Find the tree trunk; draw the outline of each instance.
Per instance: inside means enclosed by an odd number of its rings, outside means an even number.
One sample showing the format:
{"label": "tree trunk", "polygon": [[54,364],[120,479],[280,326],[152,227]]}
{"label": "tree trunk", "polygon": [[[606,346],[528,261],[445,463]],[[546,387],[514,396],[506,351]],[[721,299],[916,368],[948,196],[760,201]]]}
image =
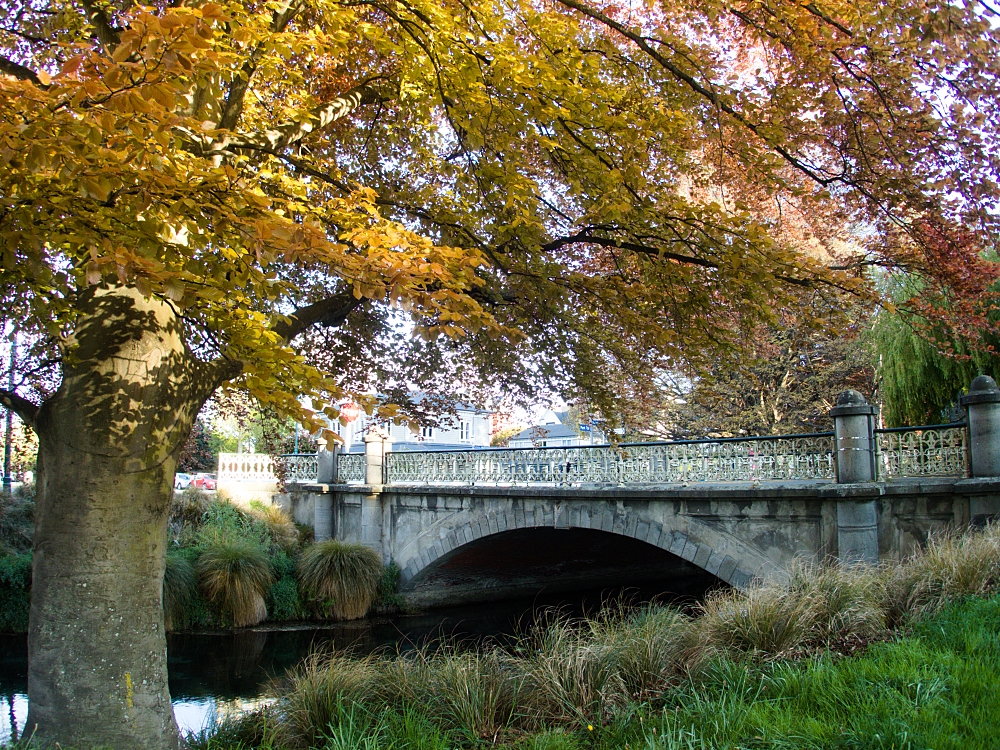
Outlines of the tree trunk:
{"label": "tree trunk", "polygon": [[26,730],[46,742],[56,741],[65,746],[159,749],[178,748],[179,741],[168,689],[162,594],[168,519],[176,457],[203,402],[215,385],[206,380],[208,366],[196,360],[185,346],[180,321],[168,305],[125,288],[90,292],[68,351],[60,389],[41,406],[36,423],[39,447],[35,544],[29,634],[29,713]]}

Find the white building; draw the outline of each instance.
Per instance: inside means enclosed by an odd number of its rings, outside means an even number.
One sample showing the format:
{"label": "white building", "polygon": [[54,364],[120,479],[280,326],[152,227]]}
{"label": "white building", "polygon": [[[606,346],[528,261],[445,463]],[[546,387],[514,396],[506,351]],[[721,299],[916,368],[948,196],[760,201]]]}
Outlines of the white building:
{"label": "white building", "polygon": [[364,453],[364,436],[370,424],[375,422],[388,429],[392,440],[392,451],[427,451],[466,450],[490,447],[492,412],[460,404],[455,407],[455,416],[442,417],[440,425],[435,427],[425,426],[416,434],[407,425],[385,424],[380,420],[374,420],[362,412],[346,425],[334,423],[333,428],[344,440],[343,451],[354,453]]}
{"label": "white building", "polygon": [[579,428],[563,423],[570,412],[556,412],[547,410],[537,424],[522,431],[510,439],[509,444],[510,448],[564,447],[605,444],[604,434],[590,425],[581,425]]}

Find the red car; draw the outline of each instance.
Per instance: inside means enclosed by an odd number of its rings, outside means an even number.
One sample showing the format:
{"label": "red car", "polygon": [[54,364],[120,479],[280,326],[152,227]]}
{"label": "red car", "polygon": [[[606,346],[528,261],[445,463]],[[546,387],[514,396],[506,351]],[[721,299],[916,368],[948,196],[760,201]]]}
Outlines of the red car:
{"label": "red car", "polygon": [[190,481],[190,486],[201,490],[210,491],[215,491],[217,488],[217,479],[216,474],[199,473]]}

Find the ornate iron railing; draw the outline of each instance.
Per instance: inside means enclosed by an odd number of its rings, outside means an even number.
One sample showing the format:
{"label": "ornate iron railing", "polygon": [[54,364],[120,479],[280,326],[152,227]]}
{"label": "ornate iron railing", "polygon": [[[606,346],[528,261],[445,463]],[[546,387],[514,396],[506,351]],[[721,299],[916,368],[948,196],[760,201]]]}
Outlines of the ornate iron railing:
{"label": "ornate iron railing", "polygon": [[337,457],[337,479],[338,483],[364,483],[366,480],[366,459],[364,453],[340,453]]}
{"label": "ornate iron railing", "polygon": [[311,454],[288,454],[278,457],[284,465],[284,478],[285,482],[315,483],[318,475],[318,458],[316,453]]}
{"label": "ornate iron railing", "polygon": [[809,479],[832,480],[834,476],[833,432],[808,435],[630,444],[617,446],[592,446],[526,449],[493,449],[462,451],[388,453],[385,458],[387,482],[391,484],[436,483],[489,484],[657,483],[722,482]]}
{"label": "ornate iron railing", "polygon": [[896,428],[875,430],[876,453],[876,476],[879,481],[886,481],[898,477],[966,476],[968,472],[967,428],[964,424],[934,425],[915,428]]}

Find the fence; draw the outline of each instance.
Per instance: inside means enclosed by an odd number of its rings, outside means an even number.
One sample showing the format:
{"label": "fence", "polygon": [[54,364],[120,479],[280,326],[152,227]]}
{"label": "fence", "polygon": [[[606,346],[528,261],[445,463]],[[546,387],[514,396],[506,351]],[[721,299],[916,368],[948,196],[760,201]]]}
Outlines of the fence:
{"label": "fence", "polygon": [[[834,432],[799,435],[551,448],[495,449],[385,453],[384,476],[386,484],[594,484],[748,482],[787,480],[836,481],[836,457]],[[966,476],[968,472],[968,432],[965,424],[874,430],[876,478],[881,482],[903,477]],[[220,454],[219,479],[256,481],[277,480],[275,460],[284,462],[284,482],[316,482],[318,466],[317,454],[291,454],[273,458],[265,454]],[[341,453],[337,458],[337,482],[351,484],[366,483],[366,455]]]}

